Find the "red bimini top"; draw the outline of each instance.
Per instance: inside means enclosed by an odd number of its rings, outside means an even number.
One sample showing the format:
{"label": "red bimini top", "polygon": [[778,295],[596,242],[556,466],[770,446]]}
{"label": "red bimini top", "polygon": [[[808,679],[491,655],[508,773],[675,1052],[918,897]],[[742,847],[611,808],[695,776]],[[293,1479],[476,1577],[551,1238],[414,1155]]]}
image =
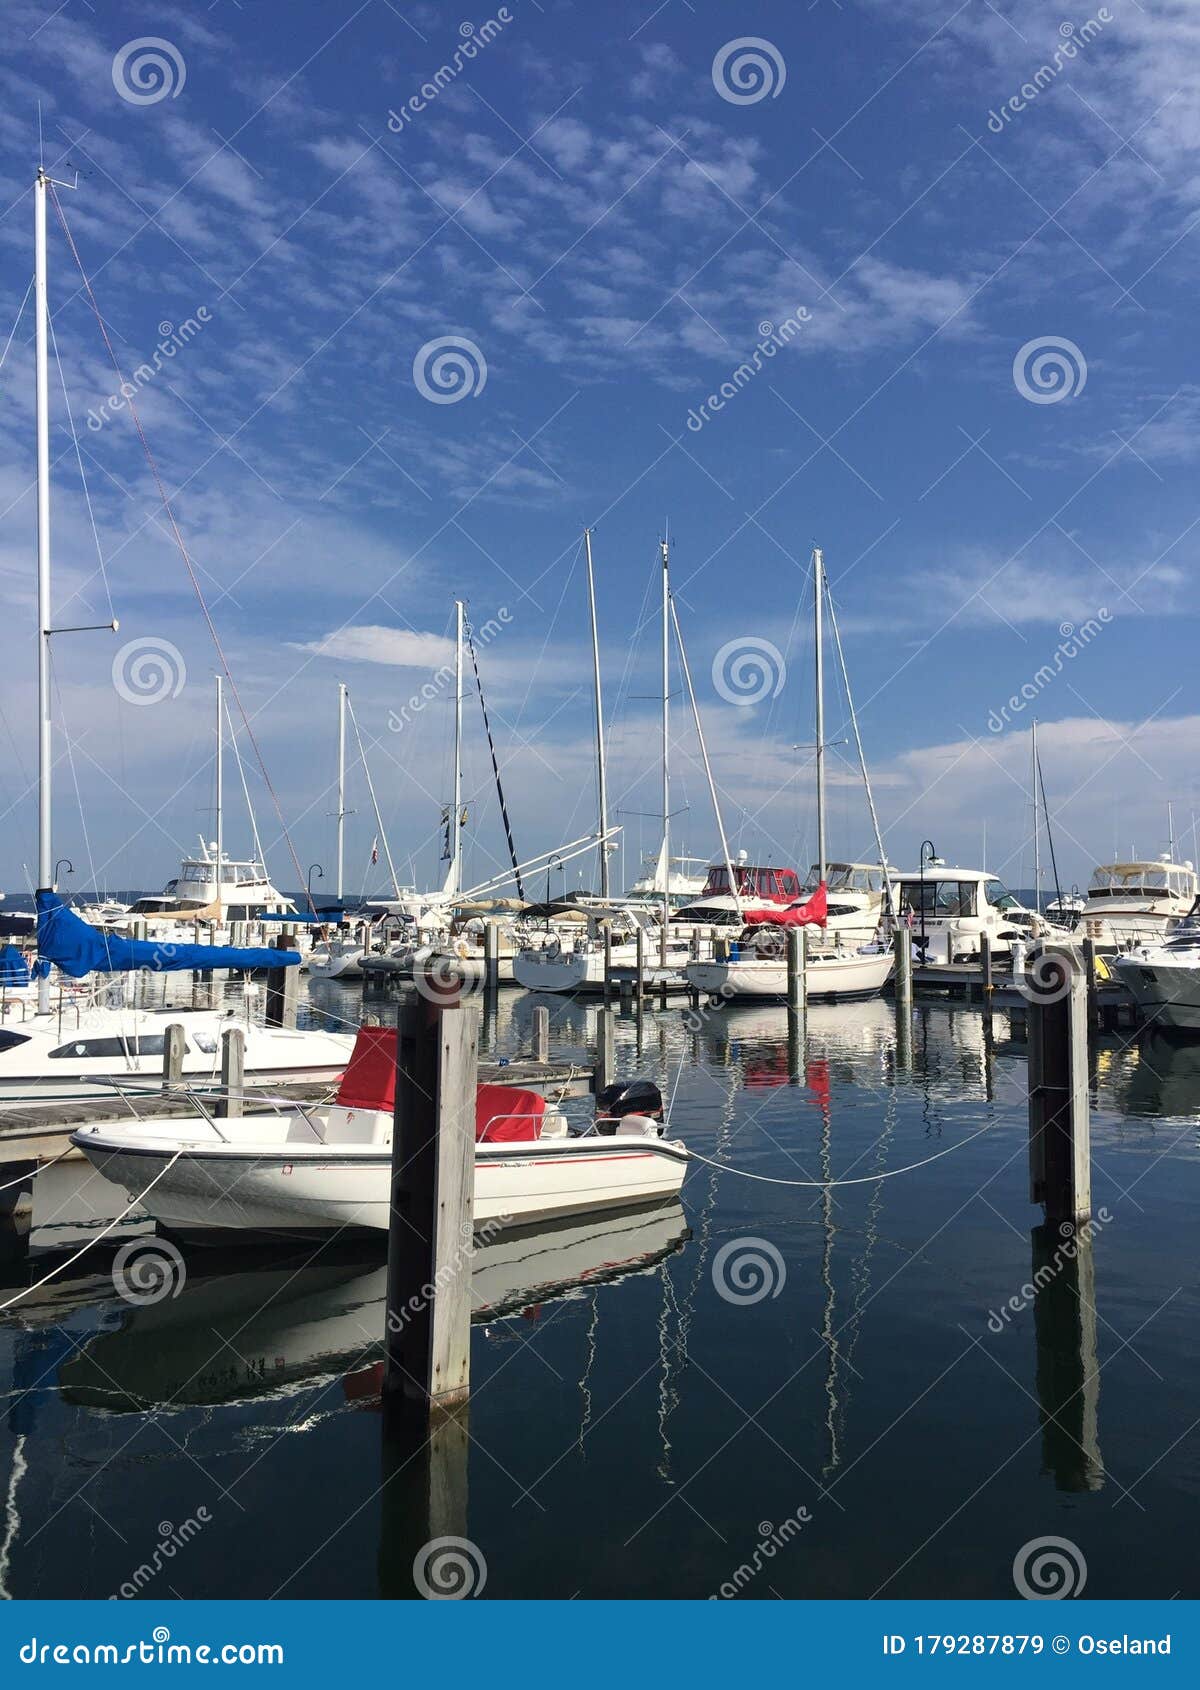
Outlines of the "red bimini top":
{"label": "red bimini top", "polygon": [[780,910],[750,910],[745,913],[745,925],[800,926],[810,924],[825,925],[828,917],[827,884],[823,881],[805,902],[791,905]]}
{"label": "red bimini top", "polygon": [[[358,1030],[355,1046],[336,1095],[335,1106],[392,1113],[395,1109],[396,1033],[391,1027],[363,1026]],[[484,1085],[477,1087],[475,1135],[477,1142],[529,1142],[537,1139],[546,1106],[545,1099],[535,1092],[501,1085]]]}

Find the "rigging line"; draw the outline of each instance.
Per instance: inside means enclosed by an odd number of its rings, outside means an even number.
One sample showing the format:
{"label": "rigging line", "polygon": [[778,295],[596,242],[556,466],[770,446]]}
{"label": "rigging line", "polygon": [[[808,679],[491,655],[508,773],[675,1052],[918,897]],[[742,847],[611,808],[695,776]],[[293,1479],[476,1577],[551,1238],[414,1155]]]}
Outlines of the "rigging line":
{"label": "rigging line", "polygon": [[229,730],[230,743],[234,756],[249,818],[256,861],[266,870],[265,860],[254,809],[251,799],[243,763],[227,701],[224,701],[223,707],[225,719]]}
{"label": "rigging line", "polygon": [[[47,311],[47,325],[58,371],[86,507],[96,549],[100,573],[107,600],[110,619],[116,621],[109,579],[79,442],[64,371],[59,353],[52,315]],[[77,588],[72,598],[81,593],[83,589]]]}
{"label": "rigging line", "polygon": [[396,898],[400,900],[402,895],[376,793],[351,697],[347,689],[345,698],[371,802],[383,847]]}
{"label": "rigging line", "polygon": [[[305,885],[305,881],[294,843],[283,816],[281,805],[221,642],[220,637],[180,530],[157,463],[144,432],[138,411],[132,399],[126,402],[192,587],[241,717],[278,819],[281,834],[286,842],[299,885]],[[123,374],[96,299],[53,185],[50,194],[58,217],[80,274],[110,359],[121,384],[125,385]],[[316,914],[311,894],[306,891],[305,896],[310,912]]]}
{"label": "rigging line", "polygon": [[68,1146],[68,1148],[46,1162],[40,1163],[32,1172],[24,1174],[15,1179],[0,1186],[0,1192],[12,1189],[36,1177],[47,1168],[52,1166],[72,1153],[73,1147]]}
{"label": "rigging line", "polygon": [[502,783],[495,744],[490,724],[470,622],[467,619],[465,628],[469,652],[475,677],[484,725],[489,747],[499,805],[515,879],[518,896],[524,901],[525,896],[520,867]]}
{"label": "rigging line", "polygon": [[93,1235],[80,1249],[50,1270],[46,1275],[0,1305],[0,1313],[4,1312],[45,1285],[75,1263],[95,1244],[112,1232],[137,1206],[174,1165],[184,1153],[182,1148],[177,1150],[166,1164],[154,1177],[143,1191],[131,1200],[123,1210],[99,1232]]}
{"label": "rigging line", "polygon": [[691,1149],[687,1153],[689,1158],[703,1163],[719,1171],[754,1181],[778,1186],[820,1189],[873,1183],[918,1170],[960,1149],[993,1128],[994,1123],[989,1123],[962,1140],[921,1161],[897,1169],[844,1180],[792,1180],[760,1175],[712,1160]]}
{"label": "rigging line", "polygon": [[76,799],[92,885],[93,892],[99,894],[100,890],[80,788],[74,754],[73,740],[66,720],[66,711],[56,674],[54,680],[54,690],[58,699],[60,718],[62,722],[62,733]]}
{"label": "rigging line", "polygon": [[34,278],[31,277],[3,351],[0,355],[0,370],[2,370],[20,323],[34,285]]}
{"label": "rigging line", "polygon": [[1040,752],[1037,758],[1037,776],[1041,791],[1043,816],[1044,816],[1054,878],[1056,899],[1061,904],[1062,894],[1057,867],[1055,848],[1042,770]]}

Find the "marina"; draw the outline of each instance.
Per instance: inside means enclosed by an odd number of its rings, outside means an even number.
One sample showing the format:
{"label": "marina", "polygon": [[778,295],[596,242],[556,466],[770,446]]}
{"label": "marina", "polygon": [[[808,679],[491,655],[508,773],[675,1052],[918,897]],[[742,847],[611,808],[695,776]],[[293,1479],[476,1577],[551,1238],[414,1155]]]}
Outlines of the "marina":
{"label": "marina", "polygon": [[854,7],[501,6],[469,22],[437,0],[165,8],[8,0],[0,221],[0,602],[0,1633],[21,1668],[232,1665],[298,1683],[396,1666],[395,1601],[408,1674],[466,1646],[474,1667],[539,1626],[535,1687],[570,1663],[609,1681],[643,1640],[701,1686],[756,1666],[895,1681],[1146,1652],[1185,1660],[1200,1571],[1190,1545],[1200,1484],[1200,715],[1193,709],[1198,385],[1192,379],[1197,34],[1170,0],[1063,21],[1028,0],[862,0]]}

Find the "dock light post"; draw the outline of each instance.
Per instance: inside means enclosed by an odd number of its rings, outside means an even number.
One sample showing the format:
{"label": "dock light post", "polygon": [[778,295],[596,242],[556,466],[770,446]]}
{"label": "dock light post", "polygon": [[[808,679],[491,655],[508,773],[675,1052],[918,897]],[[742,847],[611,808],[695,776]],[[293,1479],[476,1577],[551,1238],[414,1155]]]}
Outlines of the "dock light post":
{"label": "dock light post", "polygon": [[922,842],[920,854],[920,881],[922,961],[924,961],[927,940],[926,929],[926,901],[924,895],[925,867],[927,863],[931,866],[941,861],[931,840],[926,839]]}
{"label": "dock light post", "polygon": [[73,863],[68,859],[64,857],[56,861],[54,871],[52,885],[54,890],[57,890],[60,867],[65,866],[65,871],[67,875],[74,875],[74,870]]}
{"label": "dock light post", "polygon": [[315,910],[312,891],[312,878],[315,870],[318,879],[324,879],[324,868],[319,862],[315,862],[308,867],[306,879],[306,890],[311,912]]}

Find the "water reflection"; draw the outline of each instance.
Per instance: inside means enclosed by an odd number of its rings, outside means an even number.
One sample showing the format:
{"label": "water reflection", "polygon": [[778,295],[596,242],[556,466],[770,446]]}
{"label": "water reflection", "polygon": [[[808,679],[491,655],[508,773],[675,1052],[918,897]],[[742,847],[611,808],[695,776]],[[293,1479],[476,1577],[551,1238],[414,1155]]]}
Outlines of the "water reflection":
{"label": "water reflection", "polygon": [[1043,1470],[1053,1475],[1056,1488],[1069,1492],[1092,1492],[1104,1488],[1104,1467],[1099,1445],[1099,1375],[1095,1273],[1091,1226],[1075,1228],[1046,1223],[1033,1229],[1031,1283],[1037,1288],[1034,1305],[1037,1363],[1037,1389],[1041,1417]]}

